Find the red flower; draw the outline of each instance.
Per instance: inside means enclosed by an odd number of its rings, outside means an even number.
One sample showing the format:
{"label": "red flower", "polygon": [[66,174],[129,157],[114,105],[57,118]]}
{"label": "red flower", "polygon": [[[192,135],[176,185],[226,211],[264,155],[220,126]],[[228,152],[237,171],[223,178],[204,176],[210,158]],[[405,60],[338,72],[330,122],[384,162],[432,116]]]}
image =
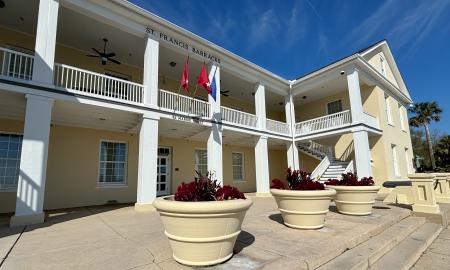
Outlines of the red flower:
{"label": "red flower", "polygon": [[277,189],[285,189],[285,184],[282,180],[278,179],[273,179],[272,182],[272,186],[271,184],[270,188]]}
{"label": "red flower", "polygon": [[228,186],[230,185],[225,185],[217,190],[216,195],[215,193],[216,200],[223,200],[242,199],[246,199],[243,193],[239,191],[236,187]]}
{"label": "red flower", "polygon": [[375,184],[372,177],[365,177],[361,179],[358,179],[357,175],[350,172],[349,173],[343,174],[342,173],[342,178],[341,180],[335,179],[330,179],[324,184],[328,185],[332,185],[351,186],[370,186]]}

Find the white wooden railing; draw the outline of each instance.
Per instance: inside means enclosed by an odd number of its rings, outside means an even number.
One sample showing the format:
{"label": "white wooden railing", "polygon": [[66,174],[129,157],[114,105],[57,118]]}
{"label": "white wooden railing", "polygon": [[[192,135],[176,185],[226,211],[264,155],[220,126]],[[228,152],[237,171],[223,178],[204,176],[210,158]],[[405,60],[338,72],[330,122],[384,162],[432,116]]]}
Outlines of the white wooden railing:
{"label": "white wooden railing", "polygon": [[368,125],[372,127],[378,128],[379,130],[379,122],[378,118],[366,112],[364,112],[363,116],[364,122]]}
{"label": "white wooden railing", "polygon": [[16,51],[1,47],[0,48],[0,64],[1,62],[0,71],[0,75],[6,77],[27,80],[31,80],[33,71],[34,56],[32,55]]}
{"label": "white wooden railing", "polygon": [[319,131],[326,130],[347,125],[351,123],[351,115],[350,110],[344,111],[313,119],[298,123],[295,126],[296,135],[303,135]]}
{"label": "white wooden railing", "polygon": [[334,158],[334,151],[332,146],[326,146],[310,140],[306,142],[299,142],[298,145],[299,145],[304,148],[304,149],[316,154],[327,156],[331,158]]}
{"label": "white wooden railing", "polygon": [[317,179],[321,177],[325,172],[330,165],[331,164],[330,160],[326,155],[319,164],[314,170],[311,174],[310,177],[313,179]]}
{"label": "white wooden railing", "polygon": [[355,173],[354,165],[354,161],[352,159],[348,164],[343,173],[346,173],[350,172]]}
{"label": "white wooden railing", "polygon": [[171,92],[160,89],[159,92],[159,107],[163,110],[181,113],[190,115],[194,115],[202,117],[209,117],[210,113],[210,107],[209,103],[204,101]]}
{"label": "white wooden railing", "polygon": [[257,116],[252,114],[225,107],[221,106],[222,121],[240,125],[242,126],[257,127]]}
{"label": "white wooden railing", "polygon": [[66,91],[81,93],[85,95],[96,96],[100,96],[103,98],[111,99],[135,103],[143,103],[144,99],[144,86],[136,83],[116,78],[74,67],[58,63],[55,64],[54,77],[54,83],[56,87],[65,89]]}
{"label": "white wooden railing", "polygon": [[282,122],[270,119],[266,119],[266,128],[267,130],[282,134],[289,135],[290,133],[290,128],[289,124]]}

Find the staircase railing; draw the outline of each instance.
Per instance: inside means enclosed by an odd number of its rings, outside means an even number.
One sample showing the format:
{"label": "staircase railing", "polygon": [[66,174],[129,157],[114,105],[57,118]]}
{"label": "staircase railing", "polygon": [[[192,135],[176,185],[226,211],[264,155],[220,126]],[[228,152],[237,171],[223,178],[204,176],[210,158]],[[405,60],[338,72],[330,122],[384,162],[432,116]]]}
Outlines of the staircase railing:
{"label": "staircase railing", "polygon": [[313,153],[329,157],[330,159],[333,158],[334,158],[334,151],[332,147],[323,145],[316,142],[310,140],[310,141],[305,142],[301,142],[298,144],[307,150],[311,151]]}
{"label": "staircase railing", "polygon": [[347,173],[350,172],[354,173],[355,171],[354,166],[354,162],[352,159],[348,164],[343,173]]}
{"label": "staircase railing", "polygon": [[313,171],[310,176],[313,179],[320,178],[325,172],[330,165],[331,163],[330,158],[329,160],[328,156],[325,156],[319,164]]}

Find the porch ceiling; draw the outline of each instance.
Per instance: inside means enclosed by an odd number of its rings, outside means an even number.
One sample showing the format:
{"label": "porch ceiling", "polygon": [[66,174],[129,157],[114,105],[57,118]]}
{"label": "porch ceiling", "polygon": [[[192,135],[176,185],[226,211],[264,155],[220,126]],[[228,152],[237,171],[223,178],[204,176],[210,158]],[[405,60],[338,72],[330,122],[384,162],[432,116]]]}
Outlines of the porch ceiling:
{"label": "porch ceiling", "polygon": [[[136,132],[140,120],[138,114],[90,105],[57,100],[54,104],[52,112],[52,124],[57,125],[80,127],[121,132]],[[0,118],[23,121],[25,117],[26,99],[24,95],[5,91],[0,91]]]}

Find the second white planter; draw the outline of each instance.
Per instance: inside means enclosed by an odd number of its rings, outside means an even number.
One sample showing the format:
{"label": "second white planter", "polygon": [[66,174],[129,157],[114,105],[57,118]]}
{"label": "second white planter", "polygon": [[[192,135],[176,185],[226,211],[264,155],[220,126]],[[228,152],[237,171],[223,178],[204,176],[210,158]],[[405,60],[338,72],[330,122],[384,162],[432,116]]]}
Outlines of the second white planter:
{"label": "second white planter", "polygon": [[380,189],[380,186],[333,186],[329,185],[326,187],[331,188],[336,190],[336,194],[334,199],[338,212],[343,214],[352,215],[370,215],[372,212],[372,207],[375,202],[375,200],[377,193]]}
{"label": "second white planter", "polygon": [[332,196],[337,192],[333,189],[299,191],[301,190],[290,190],[272,189],[270,190],[276,201],[284,222],[286,226],[298,229],[318,229],[324,227],[325,217],[329,210],[329,207]]}

